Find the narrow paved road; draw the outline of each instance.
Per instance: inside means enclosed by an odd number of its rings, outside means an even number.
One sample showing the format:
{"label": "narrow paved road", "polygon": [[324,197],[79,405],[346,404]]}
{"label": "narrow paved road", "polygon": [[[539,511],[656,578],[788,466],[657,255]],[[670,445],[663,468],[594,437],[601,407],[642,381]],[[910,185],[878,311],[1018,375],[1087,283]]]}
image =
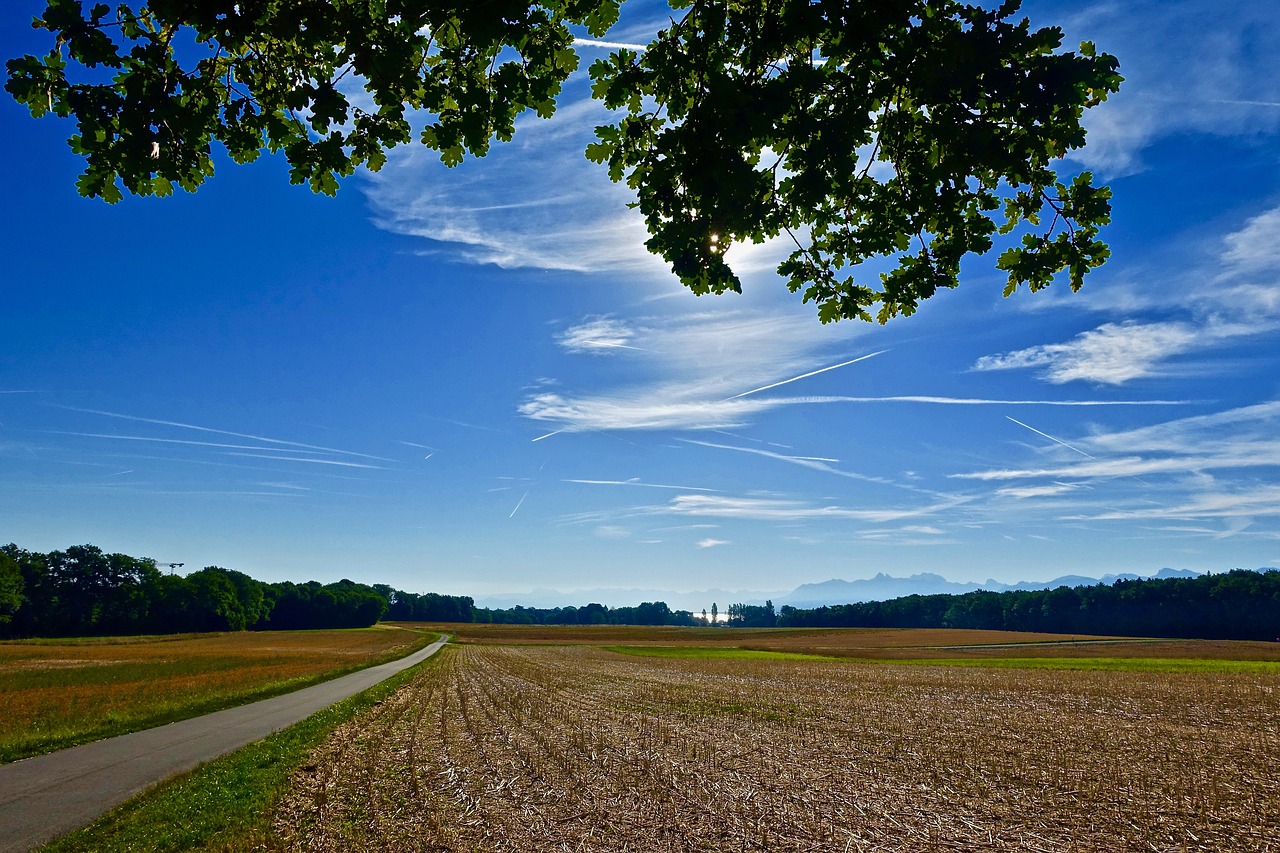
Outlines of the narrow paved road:
{"label": "narrow paved road", "polygon": [[142,791],[162,781],[295,724],[319,710],[358,693],[432,656],[448,640],[448,636],[408,656],[281,696],[0,766],[0,851],[27,851],[83,826]]}

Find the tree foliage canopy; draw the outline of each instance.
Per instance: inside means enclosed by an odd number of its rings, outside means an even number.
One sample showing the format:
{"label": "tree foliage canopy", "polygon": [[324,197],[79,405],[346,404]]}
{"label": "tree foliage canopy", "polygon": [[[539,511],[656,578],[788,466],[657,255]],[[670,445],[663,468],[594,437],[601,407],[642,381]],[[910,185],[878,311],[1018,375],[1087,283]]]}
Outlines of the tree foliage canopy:
{"label": "tree foliage canopy", "polygon": [[[1078,52],[1062,52],[1062,32],[1015,19],[1020,0],[1004,0],[997,9],[943,0],[673,0],[672,21],[644,51],[620,49],[590,67],[594,95],[615,111],[616,123],[599,127],[586,155],[633,188],[650,234],[648,243],[696,294],[741,290],[741,282],[724,258],[730,245],[785,236],[795,248],[778,269],[791,289],[817,305],[821,320],[907,316],[940,287],[956,287],[963,257],[992,250],[998,232],[1018,236],[997,258],[1010,294],[1023,284],[1036,291],[1065,271],[1073,290],[1108,256],[1098,230],[1110,219],[1109,191],[1087,173],[1061,180],[1052,163],[1084,143],[1082,112],[1118,89],[1117,60],[1082,43]],[[601,36],[618,20],[620,0],[153,0],[145,5],[84,6],[80,0],[52,0],[34,26],[50,31],[56,43],[47,56],[10,59],[6,89],[37,116],[52,112],[79,124],[70,144],[88,162],[78,190],[113,203],[123,194],[168,195],[177,186],[194,191],[213,171],[214,142],[241,163],[266,150],[285,154],[294,181],[330,195],[359,166],[379,170],[389,148],[419,139],[451,166],[513,136],[516,117],[526,109],[550,118],[563,83],[579,64],[573,33]],[[890,268],[869,284],[860,263],[888,258]]]}

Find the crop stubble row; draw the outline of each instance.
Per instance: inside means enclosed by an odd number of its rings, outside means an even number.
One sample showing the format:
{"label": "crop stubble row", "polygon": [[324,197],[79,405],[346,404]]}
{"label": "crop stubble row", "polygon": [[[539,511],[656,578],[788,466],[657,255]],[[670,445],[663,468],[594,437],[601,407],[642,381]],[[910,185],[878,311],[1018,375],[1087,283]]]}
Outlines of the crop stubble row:
{"label": "crop stubble row", "polygon": [[301,773],[276,815],[275,848],[292,850],[549,851],[721,851],[1155,850],[1280,851],[1280,680],[1274,676],[901,667],[876,664],[636,658],[587,647],[460,647],[382,704],[338,730]]}

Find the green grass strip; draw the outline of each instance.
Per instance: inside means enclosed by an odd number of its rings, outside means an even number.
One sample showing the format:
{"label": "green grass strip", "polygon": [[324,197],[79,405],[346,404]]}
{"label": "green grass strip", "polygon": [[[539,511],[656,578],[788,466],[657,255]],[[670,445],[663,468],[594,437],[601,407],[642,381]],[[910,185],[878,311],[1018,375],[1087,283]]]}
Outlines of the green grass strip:
{"label": "green grass strip", "polygon": [[882,659],[874,662],[890,665],[941,666],[1089,671],[1119,671],[1185,673],[1246,673],[1280,675],[1280,662],[1274,661],[1174,658],[1036,657],[993,657],[989,658]]}
{"label": "green grass strip", "polygon": [[40,853],[86,853],[200,851],[225,853],[267,849],[275,806],[288,791],[292,775],[335,728],[387,697],[451,651],[446,647],[423,663],[395,675],[365,691],[318,712],[294,726],[163,783],[125,803],[86,828],[73,832],[40,848]]}
{"label": "green grass strip", "polygon": [[832,661],[843,659],[833,657],[811,654],[757,650],[733,647],[672,646],[603,646],[605,650],[622,654],[647,657],[690,659],[782,660]]}

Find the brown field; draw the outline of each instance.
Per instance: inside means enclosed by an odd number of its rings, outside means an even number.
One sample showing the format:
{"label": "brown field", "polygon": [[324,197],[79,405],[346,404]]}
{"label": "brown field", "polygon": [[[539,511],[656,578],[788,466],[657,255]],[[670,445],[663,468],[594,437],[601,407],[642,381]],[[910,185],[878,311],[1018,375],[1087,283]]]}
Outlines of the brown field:
{"label": "brown field", "polygon": [[144,728],[295,689],[379,661],[402,656],[436,636],[396,627],[358,630],[254,632],[170,636],[16,641],[0,642],[0,761],[8,761],[103,737]]}
{"label": "brown field", "polygon": [[1161,657],[1280,661],[1280,643],[1206,640],[1176,640],[955,629],[753,629],[617,626],[567,626],[450,624],[430,627],[453,635],[459,643],[540,645],[595,644],[722,646],[869,659],[903,659],[973,657]]}
{"label": "brown field", "polygon": [[[1280,851],[1280,675],[1273,672],[1200,673],[1060,671],[892,665],[862,662],[635,657],[588,646],[471,644],[446,650],[444,659],[382,703],[339,729],[296,776],[292,792],[278,808],[270,849],[320,851],[868,851]],[[595,642],[636,642],[640,637],[610,635]]]}

